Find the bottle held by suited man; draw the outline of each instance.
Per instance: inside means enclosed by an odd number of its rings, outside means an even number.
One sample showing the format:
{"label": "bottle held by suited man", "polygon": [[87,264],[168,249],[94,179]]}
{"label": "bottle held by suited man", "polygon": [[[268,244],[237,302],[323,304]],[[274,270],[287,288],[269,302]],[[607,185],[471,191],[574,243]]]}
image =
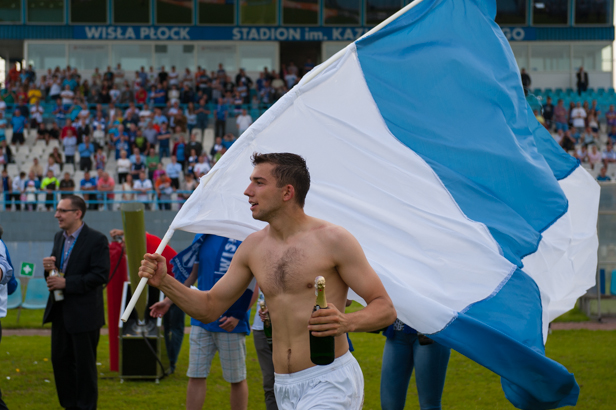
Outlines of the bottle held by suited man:
{"label": "bottle held by suited man", "polygon": [[[57,302],[64,300],[64,298],[63,291],[59,289],[58,290],[54,290],[53,295],[54,293],[54,300]],[[51,270],[49,274],[49,277],[59,276],[59,272],[55,268]]]}
{"label": "bottle held by suited man", "polygon": [[[313,336],[311,332],[309,332],[310,338],[310,354],[312,362],[317,365],[327,365],[333,362],[335,358],[335,341],[334,336],[319,337]],[[321,276],[315,277],[315,285],[316,303],[313,309],[313,312],[322,309],[328,309],[325,294],[325,278]]]}

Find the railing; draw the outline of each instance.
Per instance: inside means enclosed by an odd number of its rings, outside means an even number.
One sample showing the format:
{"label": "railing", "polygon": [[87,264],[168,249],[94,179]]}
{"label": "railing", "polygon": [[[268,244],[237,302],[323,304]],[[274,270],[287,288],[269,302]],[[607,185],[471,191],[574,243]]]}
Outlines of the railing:
{"label": "railing", "polygon": [[[94,207],[100,210],[113,210],[113,208],[119,208],[119,204],[139,202],[149,206],[150,210],[165,208],[171,209],[173,204],[178,204],[178,208],[185,202],[192,192],[187,190],[176,190],[169,194],[160,194],[174,196],[176,193],[176,199],[160,199],[155,189],[153,189],[145,192],[133,190],[131,191],[109,191],[87,190],[63,191],[56,190],[50,192],[45,190],[41,190],[25,193],[25,195],[35,195],[36,200],[32,201],[25,200],[22,193],[2,192],[0,204],[0,209],[4,211],[11,210],[15,210],[17,204],[23,210],[30,210],[35,211],[40,210],[44,211],[48,206],[50,210],[55,210],[63,195],[77,195],[83,197],[89,209]],[[134,195],[134,199],[130,200],[121,199],[123,194]],[[147,200],[141,199],[137,199],[137,195],[147,195]],[[14,200],[14,195],[20,195],[19,200]],[[41,200],[40,195],[45,195],[45,199]],[[185,195],[187,198],[180,198],[179,195]],[[53,198],[47,199],[49,194]],[[108,198],[111,194],[115,198]]]}

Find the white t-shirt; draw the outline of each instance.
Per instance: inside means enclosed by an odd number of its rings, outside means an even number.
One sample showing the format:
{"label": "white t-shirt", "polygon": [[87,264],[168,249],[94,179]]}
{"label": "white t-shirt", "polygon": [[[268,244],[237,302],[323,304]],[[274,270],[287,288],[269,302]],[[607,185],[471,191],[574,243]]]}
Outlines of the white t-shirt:
{"label": "white t-shirt", "polygon": [[196,175],[200,176],[201,174],[205,174],[210,171],[211,167],[209,163],[207,162],[203,162],[205,163],[197,163],[194,167],[194,171]]}
{"label": "white t-shirt", "polygon": [[130,172],[131,167],[131,163],[129,159],[127,158],[123,159],[121,158],[117,160],[117,172],[120,173],[126,173]]}
{"label": "white t-shirt", "polygon": [[30,108],[30,112],[31,118],[35,119],[38,123],[44,122],[43,121],[43,115],[44,111],[43,107],[34,105]]}
{"label": "white t-shirt", "polygon": [[179,73],[177,72],[172,71],[168,73],[168,82],[170,86],[173,85],[178,85],[179,82],[178,81]]}
{"label": "white t-shirt", "polygon": [[65,90],[60,93],[62,100],[62,104],[65,105],[70,105],[73,103],[74,93],[73,91],[69,90]]}
{"label": "white t-shirt", "polygon": [[580,107],[581,108],[574,108],[572,111],[571,116],[573,119],[573,126],[577,128],[580,128],[585,127],[585,119],[587,115],[585,110],[584,109]]}
{"label": "white t-shirt", "polygon": [[50,93],[49,91],[50,96],[58,95],[61,94],[61,87],[59,83],[58,82],[54,82],[51,86],[50,89]]}
{"label": "white t-shirt", "polygon": [[113,89],[109,91],[109,94],[113,102],[117,101],[120,95],[120,90],[116,89]]}
{"label": "white t-shirt", "polygon": [[236,119],[236,121],[240,134],[244,132],[252,123],[252,119],[250,115],[239,115]]}
{"label": "white t-shirt", "polygon": [[[142,189],[146,189],[151,190],[153,186],[152,187],[152,183],[149,179],[145,178],[147,179],[143,180],[138,179],[134,181],[133,188],[135,190]],[[148,202],[149,200],[149,196],[146,192],[146,194],[138,194],[137,196],[137,200],[143,202]]]}
{"label": "white t-shirt", "polygon": [[0,100],[0,111],[3,112],[5,111],[7,106],[5,102],[2,100]]}

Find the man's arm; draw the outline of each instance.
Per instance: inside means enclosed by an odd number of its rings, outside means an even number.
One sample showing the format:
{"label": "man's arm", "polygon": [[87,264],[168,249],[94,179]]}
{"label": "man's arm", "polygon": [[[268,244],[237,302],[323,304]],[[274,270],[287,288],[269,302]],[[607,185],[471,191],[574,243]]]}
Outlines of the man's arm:
{"label": "man's arm", "polygon": [[217,319],[239,298],[246,289],[253,277],[247,263],[249,250],[249,246],[245,246],[246,240],[238,249],[227,272],[210,291],[201,291],[189,288],[167,275],[165,258],[157,254],[145,254],[139,270],[139,276],[148,278],[148,284],[158,288],[188,315],[204,323],[210,323]]}
{"label": "man's arm", "polygon": [[13,269],[9,263],[8,264],[8,259],[6,253],[7,252],[4,243],[0,241],[0,285],[3,285],[9,282],[9,281],[13,275]]}
{"label": "man's arm", "polygon": [[339,275],[349,287],[365,300],[367,304],[365,308],[353,313],[345,314],[341,312],[332,304],[328,303],[329,309],[322,309],[313,313],[309,323],[308,329],[313,332],[313,336],[329,336],[352,332],[362,332],[379,330],[393,323],[397,316],[394,306],[379,277],[369,264],[361,246],[354,236],[341,227],[335,227],[330,236],[332,253],[335,257],[336,265]]}

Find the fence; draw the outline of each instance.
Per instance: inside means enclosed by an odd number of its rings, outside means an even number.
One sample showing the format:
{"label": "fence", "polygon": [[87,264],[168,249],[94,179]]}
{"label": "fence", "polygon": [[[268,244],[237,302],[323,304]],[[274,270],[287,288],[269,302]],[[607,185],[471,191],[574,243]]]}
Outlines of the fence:
{"label": "fence", "polygon": [[[140,202],[146,204],[146,209],[155,210],[178,210],[190,195],[193,191],[177,190],[169,194],[158,194],[156,190],[140,191],[133,190],[131,191],[108,191],[86,190],[64,191],[51,191],[39,190],[31,192],[19,194],[3,193],[0,208],[4,211],[17,209],[18,205],[21,210],[40,211],[55,209],[63,196],[74,194],[83,197],[89,209],[110,210],[118,210],[121,204],[126,203]],[[32,200],[27,200],[28,195],[33,196]],[[122,199],[131,196],[130,199]]]}

